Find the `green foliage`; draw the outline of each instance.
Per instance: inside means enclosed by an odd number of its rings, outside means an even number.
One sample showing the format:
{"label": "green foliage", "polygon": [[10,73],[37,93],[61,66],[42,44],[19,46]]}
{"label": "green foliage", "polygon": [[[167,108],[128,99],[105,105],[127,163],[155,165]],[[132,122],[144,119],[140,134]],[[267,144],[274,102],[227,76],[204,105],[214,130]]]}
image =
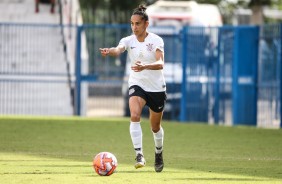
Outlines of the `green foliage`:
{"label": "green foliage", "polygon": [[134,8],[136,8],[139,4],[143,4],[142,0],[129,1],[119,0],[105,0],[107,1],[101,0],[80,0],[80,3],[82,11],[83,18],[85,23],[98,24],[120,23],[128,23],[130,18],[130,16]]}
{"label": "green foliage", "polygon": [[211,4],[218,4],[223,0],[196,0],[196,2],[200,3]]}
{"label": "green foliage", "polygon": [[271,2],[273,1],[269,0],[251,0],[249,4],[250,7],[255,6],[260,6],[271,5]]}
{"label": "green foliage", "polygon": [[131,10],[137,7],[138,5],[143,3],[143,1],[141,0],[130,1],[120,0],[111,0],[110,3],[110,8],[112,9],[127,10]]}
{"label": "green foliage", "polygon": [[275,9],[282,10],[282,0],[273,0],[272,3],[272,7]]}

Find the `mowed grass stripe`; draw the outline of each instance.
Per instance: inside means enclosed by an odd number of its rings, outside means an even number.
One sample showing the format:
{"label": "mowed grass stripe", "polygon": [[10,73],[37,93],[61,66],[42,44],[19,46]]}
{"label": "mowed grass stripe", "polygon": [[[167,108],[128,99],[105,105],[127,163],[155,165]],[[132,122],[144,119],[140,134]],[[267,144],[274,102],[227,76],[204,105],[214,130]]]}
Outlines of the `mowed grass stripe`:
{"label": "mowed grass stripe", "polygon": [[[165,140],[164,152],[165,168],[162,173],[155,173],[153,168],[154,160],[154,150],[153,139],[148,120],[142,120],[144,153],[148,166],[139,170],[134,169],[134,153],[129,133],[129,118],[66,118],[0,117],[0,178],[5,183],[97,183],[224,183],[228,182],[243,183],[282,183],[282,130],[262,129],[251,127],[234,127],[212,126],[204,124],[169,122],[164,122]],[[119,165],[116,173],[109,177],[101,177],[95,174],[92,168],[92,158],[101,151],[109,151],[116,155]]]}

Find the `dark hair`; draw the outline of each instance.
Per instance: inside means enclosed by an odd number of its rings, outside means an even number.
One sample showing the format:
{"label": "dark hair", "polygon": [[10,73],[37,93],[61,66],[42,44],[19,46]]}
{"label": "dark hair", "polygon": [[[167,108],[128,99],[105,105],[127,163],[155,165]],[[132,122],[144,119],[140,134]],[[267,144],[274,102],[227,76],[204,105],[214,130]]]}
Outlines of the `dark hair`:
{"label": "dark hair", "polygon": [[146,8],[147,9],[144,5],[140,5],[136,8],[135,8],[132,15],[137,15],[141,16],[142,19],[146,21],[148,21],[148,16],[146,12]]}

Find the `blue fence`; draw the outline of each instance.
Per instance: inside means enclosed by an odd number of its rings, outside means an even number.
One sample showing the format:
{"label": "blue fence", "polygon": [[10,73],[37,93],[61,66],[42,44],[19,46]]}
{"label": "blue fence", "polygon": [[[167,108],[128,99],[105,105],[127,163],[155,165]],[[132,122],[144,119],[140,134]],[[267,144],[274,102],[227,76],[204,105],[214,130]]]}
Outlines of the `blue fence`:
{"label": "blue fence", "polygon": [[[275,25],[276,29],[273,33],[267,32],[267,39],[270,39],[272,44],[269,52],[263,52],[264,46],[262,42],[266,39],[265,33],[262,31],[266,29],[271,30],[271,26],[259,27],[255,26],[208,28],[198,27],[185,27],[179,32],[172,28],[165,27],[161,28],[151,28],[151,31],[157,33],[164,39],[165,45],[165,67],[170,71],[165,71],[167,81],[168,97],[167,106],[165,110],[165,118],[174,119],[182,121],[193,121],[235,125],[254,125],[275,124],[278,120],[278,125],[272,126],[279,126],[280,122],[280,72],[280,65],[276,67],[281,61],[281,25]],[[104,29],[109,32],[104,31],[98,41],[99,45],[95,50],[102,46],[110,47],[115,46],[122,37],[130,34],[130,28],[125,26],[105,26],[85,26],[81,27],[82,31],[92,29]],[[268,72],[273,74],[274,64],[275,62],[276,75],[270,79],[276,95],[267,92],[262,92],[263,85],[260,79]],[[263,109],[266,103],[271,103],[275,111],[267,112]],[[92,58],[95,66],[101,60],[100,55]],[[126,72],[120,70],[120,75],[126,76]],[[128,112],[127,104],[125,99],[125,112]],[[126,53],[121,60],[126,61]],[[269,56],[271,60],[261,59]],[[123,34],[115,29],[123,30]],[[263,110],[263,119],[260,118]],[[267,70],[262,72],[259,68]],[[275,105],[273,106],[273,99],[275,99]],[[264,98],[262,98],[262,93],[264,93]],[[275,58],[272,52],[275,52]],[[266,65],[269,67],[262,67]]]}
{"label": "blue fence", "polygon": [[[281,127],[281,80],[282,76],[281,53],[281,25],[266,25],[261,27],[251,26],[236,27],[226,26],[218,28],[188,27],[178,30],[173,27],[158,27],[150,28],[150,31],[159,34],[165,41],[165,75],[167,83],[168,100],[165,109],[164,118],[174,120],[204,122],[234,125],[255,125],[263,127]],[[120,115],[129,115],[127,89],[127,83],[129,67],[126,52],[118,58],[102,58],[98,51],[100,47],[109,47],[116,46],[121,38],[131,34],[130,25],[91,25],[73,26],[43,25],[0,24],[0,59],[0,114],[73,115],[85,115],[85,107],[90,100],[95,106],[92,111],[100,111],[103,107],[104,115],[109,114],[110,107],[117,106],[112,111],[121,111]],[[55,93],[59,97],[53,98]],[[145,109],[144,114],[149,113]]]}
{"label": "blue fence", "polygon": [[261,27],[260,31],[259,44],[258,74],[257,88],[258,98],[257,105],[258,109],[257,116],[257,124],[260,126],[269,126],[270,122],[272,127],[277,127],[280,122],[280,127],[282,127],[281,120],[281,91],[282,73],[281,64],[282,52],[281,48],[282,42],[282,30],[281,25],[266,25]]}

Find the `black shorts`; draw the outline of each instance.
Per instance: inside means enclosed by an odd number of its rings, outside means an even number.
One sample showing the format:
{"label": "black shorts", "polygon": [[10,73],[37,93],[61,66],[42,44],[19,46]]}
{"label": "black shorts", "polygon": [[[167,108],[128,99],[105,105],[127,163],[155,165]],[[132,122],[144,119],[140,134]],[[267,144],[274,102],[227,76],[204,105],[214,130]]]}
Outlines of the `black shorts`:
{"label": "black shorts", "polygon": [[129,87],[129,98],[133,96],[138,96],[142,98],[146,101],[146,105],[152,110],[155,112],[162,112],[165,106],[166,98],[167,100],[166,93],[167,92],[149,92],[145,91],[140,87],[136,85]]}

